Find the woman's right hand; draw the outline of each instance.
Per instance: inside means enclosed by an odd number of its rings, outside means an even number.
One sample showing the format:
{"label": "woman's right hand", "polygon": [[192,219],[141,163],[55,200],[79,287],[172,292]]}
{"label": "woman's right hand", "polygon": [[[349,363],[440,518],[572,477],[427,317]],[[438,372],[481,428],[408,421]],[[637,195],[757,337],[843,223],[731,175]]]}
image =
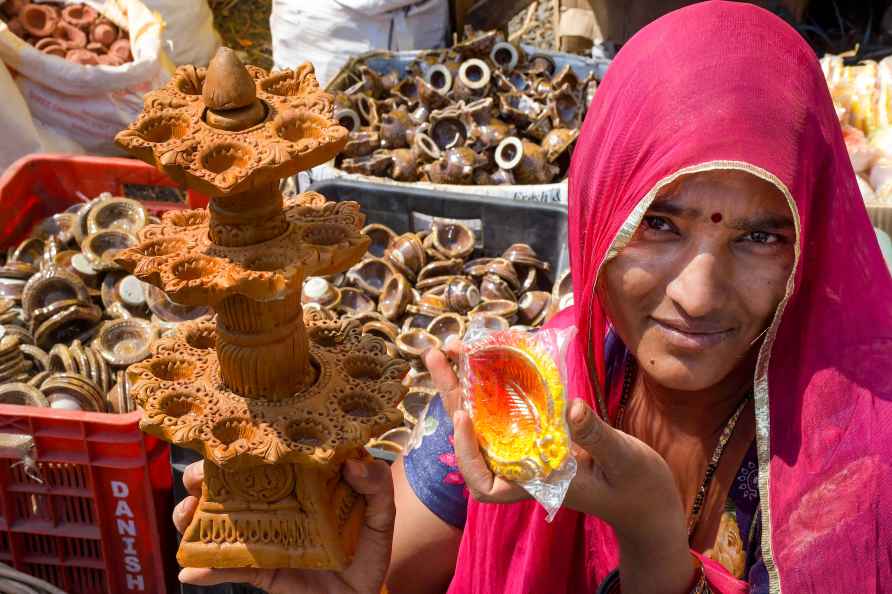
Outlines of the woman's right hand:
{"label": "woman's right hand", "polygon": [[[180,582],[202,586],[208,586],[224,583],[246,583],[265,590],[270,594],[380,594],[390,560],[395,514],[393,484],[388,464],[380,461],[364,462],[349,460],[345,466],[344,478],[357,492],[365,496],[367,502],[364,522],[356,553],[350,566],[342,572],[313,570],[240,568],[232,569],[183,568],[179,575]],[[199,461],[188,466],[182,478],[189,495],[174,508],[173,520],[178,532],[183,533],[190,523],[197,507],[203,479],[203,462]]]}

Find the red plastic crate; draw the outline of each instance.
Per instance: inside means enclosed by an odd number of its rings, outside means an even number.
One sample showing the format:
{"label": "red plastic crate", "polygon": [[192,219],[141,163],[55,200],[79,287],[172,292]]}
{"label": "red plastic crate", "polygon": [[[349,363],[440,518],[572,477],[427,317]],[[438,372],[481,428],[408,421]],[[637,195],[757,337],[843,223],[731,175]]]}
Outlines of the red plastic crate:
{"label": "red plastic crate", "polygon": [[[173,549],[175,544],[170,515],[172,508],[172,483],[168,444],[138,431],[139,411],[123,415],[63,411],[0,404],[0,434],[28,435],[33,439],[37,478],[25,471],[27,467],[9,450],[0,450],[0,561],[50,582],[72,594],[123,594],[131,592],[158,594],[177,591]],[[39,221],[80,201],[77,192],[91,198],[105,191],[121,196],[128,185],[174,187],[175,183],[146,164],[126,159],[33,155],[14,163],[0,179],[0,247],[6,248],[24,239]],[[185,206],[148,201],[145,206],[156,212]]]}
{"label": "red plastic crate", "polygon": [[[132,159],[36,154],[24,157],[12,164],[0,178],[0,246],[7,247],[23,240],[34,226],[45,218],[81,201],[78,192],[88,198],[93,198],[104,192],[120,195],[136,194],[135,190],[146,187],[178,188],[176,183],[150,165]],[[155,212],[185,207],[182,203],[176,203],[142,200],[148,209]],[[202,208],[207,206],[207,198],[189,190],[186,197],[190,208]]]}

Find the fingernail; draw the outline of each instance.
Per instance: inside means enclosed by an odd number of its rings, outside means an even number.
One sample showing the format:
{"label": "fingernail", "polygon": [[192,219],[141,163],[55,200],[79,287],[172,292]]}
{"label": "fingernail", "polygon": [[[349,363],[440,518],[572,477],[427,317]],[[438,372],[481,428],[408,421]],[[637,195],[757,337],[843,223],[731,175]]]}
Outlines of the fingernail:
{"label": "fingernail", "polygon": [[448,348],[458,342],[460,342],[460,340],[457,336],[453,335],[450,335],[447,339],[444,346]]}
{"label": "fingernail", "polygon": [[347,466],[348,472],[357,478],[366,478],[368,475],[368,470],[365,464],[361,462],[354,460],[347,460],[346,464]]}
{"label": "fingernail", "polygon": [[582,425],[586,419],[587,411],[584,403],[580,400],[576,400],[571,404],[570,415],[570,419],[573,424],[577,426]]}
{"label": "fingernail", "polygon": [[428,347],[430,348],[425,349],[422,354],[421,356],[421,360],[426,362],[426,360],[428,356],[433,349],[433,347]]}

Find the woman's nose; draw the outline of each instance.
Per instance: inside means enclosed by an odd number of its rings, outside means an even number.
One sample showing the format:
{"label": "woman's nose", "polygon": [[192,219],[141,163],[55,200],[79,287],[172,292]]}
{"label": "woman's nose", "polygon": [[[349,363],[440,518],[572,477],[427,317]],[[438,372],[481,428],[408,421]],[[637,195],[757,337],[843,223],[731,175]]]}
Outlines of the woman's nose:
{"label": "woman's nose", "polygon": [[[667,296],[675,302],[687,315],[694,318],[705,317],[721,309],[725,302],[726,292],[724,287],[722,266],[717,258],[713,254],[707,253],[699,253],[687,262],[668,285],[666,290]],[[730,272],[725,269],[724,274]]]}

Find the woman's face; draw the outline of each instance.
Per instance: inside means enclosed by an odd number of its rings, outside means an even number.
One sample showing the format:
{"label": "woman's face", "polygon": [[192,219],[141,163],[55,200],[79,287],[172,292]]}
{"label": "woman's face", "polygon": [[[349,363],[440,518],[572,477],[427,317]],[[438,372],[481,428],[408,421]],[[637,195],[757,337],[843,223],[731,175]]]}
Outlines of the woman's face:
{"label": "woman's face", "polygon": [[784,293],[793,266],[795,234],[791,212],[782,193],[775,186],[755,176],[737,170],[686,175],[663,191],[650,207],[630,244],[606,265],[599,289],[614,327],[649,376],[668,389],[701,391],[717,384],[745,360],[769,324]]}

